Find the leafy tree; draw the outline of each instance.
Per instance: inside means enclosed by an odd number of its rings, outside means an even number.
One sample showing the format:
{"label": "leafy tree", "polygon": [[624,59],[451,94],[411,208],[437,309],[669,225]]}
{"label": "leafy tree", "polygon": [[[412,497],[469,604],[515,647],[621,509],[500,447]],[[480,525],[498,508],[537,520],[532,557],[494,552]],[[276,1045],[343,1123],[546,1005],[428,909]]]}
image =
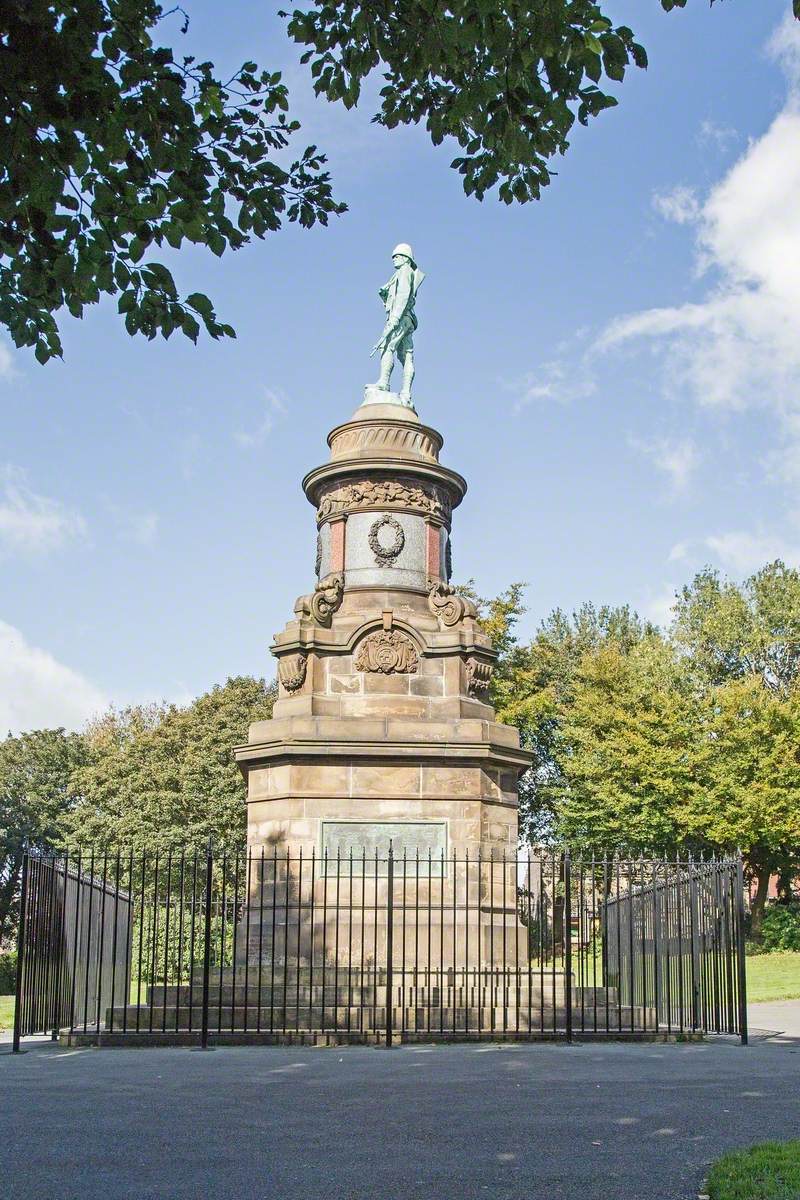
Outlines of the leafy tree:
{"label": "leafy tree", "polygon": [[[434,0],[318,0],[292,12],[287,28],[295,41],[307,47],[302,61],[310,62],[316,93],[351,108],[358,102],[363,83],[377,70],[384,80],[375,121],[388,128],[424,122],[435,146],[452,137],[463,150],[450,164],[463,176],[465,192],[480,199],[497,184],[500,199],[507,203],[535,200],[554,174],[550,160],[569,149],[568,136],[576,119],[583,124],[618,102],[604,87],[623,80],[628,66],[647,67],[647,55],[629,27],[612,23],[599,0],[452,0],[446,6]],[[659,0],[664,11],[685,7],[686,0]],[[800,0],[793,0],[794,15],[800,17]]]}
{"label": "leafy tree", "polygon": [[176,329],[196,341],[201,321],[212,338],[236,335],[231,327],[218,321],[211,300],[197,292],[181,298],[168,267],[151,256],[152,247],[180,248],[185,241],[208,246],[216,256],[281,227],[283,219],[309,226],[343,210],[334,200],[322,157],[312,145],[289,164],[282,154],[300,125],[287,119],[288,95],[279,73],[268,73],[249,61],[223,83],[211,63],[178,56],[153,39],[165,14],[156,0],[9,0],[0,12],[0,319],[18,346],[33,346],[40,363],[62,352],[55,314],[65,306],[77,318],[104,293],[116,296],[128,332],[168,338]]}
{"label": "leafy tree", "polygon": [[575,675],[570,703],[562,717],[556,751],[560,780],[557,789],[557,833],[569,844],[583,850],[612,854],[651,855],[671,852],[686,841],[679,814],[702,791],[701,756],[697,700],[682,662],[658,633],[650,632],[629,649],[612,639],[583,655]]}
{"label": "leafy tree", "polygon": [[78,735],[65,733],[63,729],[44,729],[6,738],[0,745],[0,948],[11,934],[16,924],[24,845],[47,851],[60,844],[67,826],[71,804],[69,781],[72,773],[83,760],[83,743]]}
{"label": "leafy tree", "polygon": [[754,672],[743,678],[732,678],[706,695],[706,749],[702,786],[686,790],[679,817],[685,828],[725,851],[741,850],[757,885],[752,907],[752,934],[759,937],[770,878],[776,871],[794,875],[800,867],[800,688],[795,688],[785,696],[765,685],[761,675]]}
{"label": "leafy tree", "polygon": [[[287,119],[288,97],[279,75],[247,62],[224,83],[213,63],[176,55],[160,41],[160,22],[185,10],[163,8],[152,0],[7,0],[0,11],[0,319],[18,346],[33,346],[41,363],[62,352],[56,316],[64,306],[77,318],[104,293],[116,296],[128,333],[169,337],[175,329],[196,340],[201,322],[212,337],[235,336],[232,328],[218,319],[211,301],[199,292],[180,297],[169,267],[151,257],[152,246],[179,249],[187,239],[219,254],[280,227],[284,218],[308,226],[344,209],[333,198],[323,156],[310,146],[289,165],[282,155],[299,125]],[[647,66],[646,54],[629,27],[612,23],[600,0],[461,0],[445,5],[431,0],[317,0],[287,15],[289,35],[306,49],[317,94],[354,106],[366,79],[376,71],[383,74],[380,108],[373,118],[387,128],[424,121],[434,145],[453,137],[462,151],[450,164],[463,175],[465,192],[480,198],[496,186],[504,203],[536,199],[553,174],[552,159],[567,152],[570,129],[618,103],[605,87],[623,80],[628,65]],[[683,8],[687,0],[659,0],[663,9]],[[791,0],[799,18],[800,0]]]}
{"label": "leafy tree", "polygon": [[[641,621],[629,607],[601,607],[585,604],[570,616],[559,610],[554,611],[540,626],[533,640],[527,645],[512,644],[502,657],[493,689],[493,699],[500,719],[519,727],[523,744],[533,751],[534,767],[522,778],[520,790],[520,825],[522,835],[537,842],[552,837],[565,785],[564,766],[566,760],[561,748],[564,719],[574,702],[577,672],[585,655],[607,644],[615,644],[622,654],[626,654],[646,636],[656,635],[653,627]],[[519,593],[515,598],[518,607],[521,603]]]}
{"label": "leafy tree", "polygon": [[741,585],[720,578],[717,571],[707,568],[696,576],[691,585],[685,586],[677,602],[674,636],[690,657],[700,673],[698,682],[715,685],[757,674],[768,689],[784,695],[800,683],[800,572],[776,560],[749,578]]}
{"label": "leafy tree", "polygon": [[186,708],[171,706],[136,707],[108,713],[85,731],[86,761],[73,776],[72,785],[77,798],[70,820],[69,841],[81,846],[123,846],[138,850],[166,850],[213,840],[218,847],[241,850],[245,842],[245,785],[232,754],[233,746],[246,741],[249,723],[271,716],[275,688],[250,677],[236,677],[211,690]]}
{"label": "leafy tree", "polygon": [[341,0],[337,3],[321,0],[293,13],[288,26],[291,37],[308,48],[302,61],[311,61],[316,93],[351,107],[358,103],[363,83],[375,69],[382,71],[385,82],[375,120],[388,128],[424,121],[434,145],[454,137],[463,153],[450,164],[464,176],[464,190],[480,199],[499,182],[499,197],[507,203],[536,199],[551,177],[550,159],[568,148],[567,136],[576,118],[582,123],[618,102],[598,86],[602,79],[621,81],[630,62],[645,68],[648,58],[627,26],[614,26],[594,0],[547,0],[535,4],[514,0],[458,0],[445,6],[433,0]]}

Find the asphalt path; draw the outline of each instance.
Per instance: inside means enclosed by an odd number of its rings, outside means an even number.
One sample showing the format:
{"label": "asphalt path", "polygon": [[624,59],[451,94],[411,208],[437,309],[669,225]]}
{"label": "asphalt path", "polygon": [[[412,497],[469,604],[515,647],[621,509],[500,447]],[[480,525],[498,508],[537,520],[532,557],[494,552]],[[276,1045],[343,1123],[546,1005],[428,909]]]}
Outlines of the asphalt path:
{"label": "asphalt path", "polygon": [[686,1200],[697,1197],[708,1163],[726,1150],[769,1138],[800,1136],[800,1038],[784,1034],[779,1040],[759,1035],[747,1049],[727,1040],[683,1044],[471,1045],[333,1049],[221,1048],[206,1053],[184,1049],[69,1049],[38,1040],[22,1055],[0,1054],[0,1193],[9,1200],[49,1197],[86,1200],[187,1200],[202,1197],[217,1200],[551,1200]]}

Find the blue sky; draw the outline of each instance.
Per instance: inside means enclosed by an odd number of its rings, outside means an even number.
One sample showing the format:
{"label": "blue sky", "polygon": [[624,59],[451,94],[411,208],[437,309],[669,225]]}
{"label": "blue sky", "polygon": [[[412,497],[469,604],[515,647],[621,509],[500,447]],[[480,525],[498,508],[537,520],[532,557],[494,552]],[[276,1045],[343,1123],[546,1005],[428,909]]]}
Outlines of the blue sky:
{"label": "blue sky", "polygon": [[514,580],[528,581],[525,635],[555,606],[627,602],[664,621],[672,592],[706,561],[739,578],[776,555],[800,562],[800,26],[785,20],[789,0],[730,1],[664,14],[656,0],[617,0],[611,15],[634,26],[650,55],[650,70],[628,75],[619,106],[576,134],[541,202],[517,208],[464,197],[447,145],[434,150],[422,130],[385,131],[370,125],[368,103],[353,112],[315,100],[279,20],[249,0],[217,0],[192,0],[190,32],[169,39],[231,70],[247,57],[285,73],[302,134],[327,151],[337,194],[350,208],[325,230],[288,229],[220,260],[194,249],[175,260],[176,278],[185,291],[206,290],[239,337],[231,343],[130,340],[109,302],[78,323],[64,316],[65,361],[44,366],[0,341],[0,729],[80,723],[106,704],[188,699],[234,673],[273,674],[268,645],[314,577],[314,516],[299,487],[302,474],[325,459],[327,430],[352,414],[376,369],[367,356],[383,322],[376,290],[389,274],[391,247],[408,239],[427,275],[418,303],[416,403],[421,416],[445,435],[444,461],[468,477],[469,491],[454,523],[454,574],[490,596]]}

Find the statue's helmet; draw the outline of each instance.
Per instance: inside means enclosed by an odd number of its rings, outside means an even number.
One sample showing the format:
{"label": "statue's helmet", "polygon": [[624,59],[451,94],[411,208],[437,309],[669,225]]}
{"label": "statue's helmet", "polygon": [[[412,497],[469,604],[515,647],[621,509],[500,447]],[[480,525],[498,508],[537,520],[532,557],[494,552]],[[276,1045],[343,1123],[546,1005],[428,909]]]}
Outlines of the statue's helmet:
{"label": "statue's helmet", "polygon": [[412,268],[416,269],[416,264],[414,260],[412,248],[408,243],[399,243],[392,252],[392,258],[398,255],[403,255],[408,259]]}

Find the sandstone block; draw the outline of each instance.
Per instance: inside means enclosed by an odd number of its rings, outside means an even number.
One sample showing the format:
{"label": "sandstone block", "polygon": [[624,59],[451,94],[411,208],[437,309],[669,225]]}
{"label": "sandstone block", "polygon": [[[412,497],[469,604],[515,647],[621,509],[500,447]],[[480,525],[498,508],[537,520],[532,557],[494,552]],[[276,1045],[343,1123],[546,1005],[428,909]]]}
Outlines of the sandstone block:
{"label": "sandstone block", "polygon": [[421,769],[418,765],[382,765],[354,766],[352,772],[352,794],[375,796],[413,795],[420,793]]}

